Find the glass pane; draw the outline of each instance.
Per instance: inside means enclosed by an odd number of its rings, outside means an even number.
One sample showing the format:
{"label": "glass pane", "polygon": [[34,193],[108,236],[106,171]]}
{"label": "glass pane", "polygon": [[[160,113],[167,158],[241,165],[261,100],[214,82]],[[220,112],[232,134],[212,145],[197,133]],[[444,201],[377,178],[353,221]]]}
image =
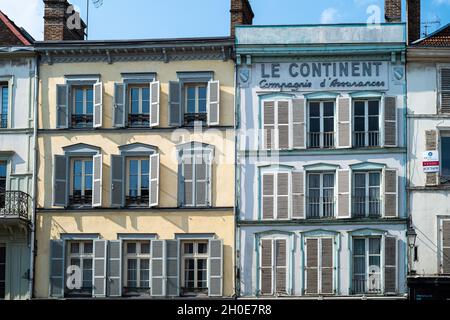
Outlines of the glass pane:
{"label": "glass pane", "polygon": [[334,130],[334,118],[325,118],[324,121],[324,132],[333,132]]}
{"label": "glass pane", "polygon": [[149,172],[149,160],[141,160],[141,174],[148,174]]}
{"label": "glass pane", "polygon": [[192,254],[193,252],[193,243],[185,243],[184,246],[184,253],[187,254]]}
{"label": "glass pane", "polygon": [[377,256],[369,256],[369,271],[374,272],[380,272],[380,268],[379,270],[380,264],[380,257],[379,255]]}
{"label": "glass pane", "polygon": [[195,90],[196,92],[195,87],[188,87],[187,90],[187,99],[190,100],[195,100],[195,93],[196,95]]}
{"label": "glass pane", "polygon": [[2,107],[1,112],[6,115],[8,112],[8,103],[9,97],[8,99],[9,90],[7,86],[3,86],[5,87],[2,87]]}
{"label": "glass pane", "polygon": [[92,164],[93,166],[92,161],[86,161],[84,162],[85,164],[85,173],[87,174],[91,174],[93,173]]}
{"label": "glass pane", "polygon": [[93,89],[91,88],[92,89],[87,89],[86,92],[87,99],[86,102],[86,113],[89,114],[93,114]]}
{"label": "glass pane", "polygon": [[199,106],[199,113],[206,113],[206,102],[207,88],[205,87],[200,87],[198,88],[199,102],[198,100]]}
{"label": "glass pane", "polygon": [[361,115],[359,116],[364,116],[365,114],[365,105],[364,101],[356,101],[354,104],[354,113],[356,116]]}
{"label": "glass pane", "polygon": [[79,243],[74,242],[70,244],[70,253],[79,253],[80,251],[80,247]]}
{"label": "glass pane", "polygon": [[83,114],[84,112],[83,108],[84,104],[84,93],[82,89],[75,89],[75,114]]}
{"label": "glass pane", "polygon": [[334,186],[334,174],[324,174],[323,177],[323,184],[324,188],[333,188]]}
{"label": "glass pane", "polygon": [[83,252],[86,254],[90,254],[93,253],[93,243],[91,242],[85,242],[84,244],[84,248]]}
{"label": "glass pane", "polygon": [[441,137],[441,146],[442,150],[441,154],[442,160],[442,175],[445,177],[450,178],[450,136],[445,136]]}
{"label": "glass pane", "polygon": [[375,116],[379,115],[379,101],[370,101],[368,102],[369,108],[369,115],[373,115]]}
{"label": "glass pane", "polygon": [[144,242],[146,243],[141,243],[141,253],[144,254],[149,254],[150,252],[150,243]]}
{"label": "glass pane", "polygon": [[132,175],[137,175],[138,173],[138,160],[130,160],[129,163],[129,173]]}
{"label": "glass pane", "polygon": [[187,113],[196,113],[195,106],[195,100],[188,100],[187,103]]}
{"label": "glass pane", "polygon": [[363,117],[355,117],[355,121],[354,126],[355,124],[354,130],[357,132],[364,132],[365,130],[365,118]]}
{"label": "glass pane", "polygon": [[310,119],[310,126],[309,131],[312,132],[320,132],[320,119],[316,118],[318,119]]}
{"label": "glass pane", "polygon": [[355,176],[355,187],[358,188],[365,188],[366,183],[365,182],[366,174],[364,173],[356,173]]}
{"label": "glass pane", "polygon": [[312,188],[320,188],[320,175],[314,174],[310,174],[309,177],[309,187]]}
{"label": "glass pane", "polygon": [[381,246],[381,239],[379,238],[370,238],[369,241],[369,254],[380,254]]}
{"label": "glass pane", "polygon": [[320,117],[320,103],[316,102],[311,102],[309,106],[310,106],[309,111],[310,118],[311,117]]}
{"label": "glass pane", "polygon": [[380,174],[381,173],[375,172],[369,174],[369,185],[372,186],[376,186],[376,187],[380,186]]}
{"label": "glass pane", "polygon": [[70,265],[72,266],[76,266],[80,267],[81,265],[81,260],[78,258],[73,258],[71,259],[70,260]]}
{"label": "glass pane", "polygon": [[364,255],[365,253],[365,239],[354,239],[354,245],[353,252],[354,250],[354,255]]}
{"label": "glass pane", "polygon": [[334,102],[324,102],[323,107],[323,113],[324,117],[334,116]]}
{"label": "glass pane", "polygon": [[357,274],[364,274],[365,272],[365,257],[355,257],[354,260],[354,273]]}
{"label": "glass pane", "polygon": [[369,119],[369,131],[379,131],[379,118],[376,116],[370,116]]}
{"label": "glass pane", "polygon": [[150,100],[149,92],[150,92],[149,88],[143,88],[142,91],[142,113],[144,114],[148,114],[149,112],[149,98]]}
{"label": "glass pane", "polygon": [[132,242],[134,243],[127,243],[127,253],[131,254],[135,254],[136,252],[136,243]]}
{"label": "glass pane", "polygon": [[208,246],[207,243],[198,243],[198,253],[201,254],[206,254],[208,250]]}
{"label": "glass pane", "polygon": [[6,176],[6,162],[0,162],[0,176],[1,178],[5,178]]}

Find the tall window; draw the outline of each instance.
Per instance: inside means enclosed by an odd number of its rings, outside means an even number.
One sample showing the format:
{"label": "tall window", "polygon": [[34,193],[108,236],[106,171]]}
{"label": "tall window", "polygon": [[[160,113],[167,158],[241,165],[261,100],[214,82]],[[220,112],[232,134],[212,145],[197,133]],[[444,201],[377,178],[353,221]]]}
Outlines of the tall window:
{"label": "tall window", "polygon": [[183,273],[182,286],[185,293],[207,293],[208,288],[207,286],[208,264],[208,241],[186,241],[182,243],[182,267]]}
{"label": "tall window", "polygon": [[94,103],[93,98],[93,86],[72,86],[73,93],[72,97],[73,101],[72,122],[72,127],[77,128],[93,127],[93,107]]}
{"label": "tall window", "polygon": [[134,85],[129,87],[129,107],[128,122],[129,126],[134,127],[149,127],[150,111],[150,90],[149,85],[143,86]]}
{"label": "tall window", "polygon": [[4,245],[0,244],[0,299],[4,299],[5,297],[5,288],[6,270],[6,248]]}
{"label": "tall window", "polygon": [[8,118],[9,98],[9,90],[7,82],[6,84],[0,84],[0,128],[7,128],[8,126]]}
{"label": "tall window", "polygon": [[289,204],[290,200],[290,193],[289,189],[290,181],[290,172],[266,172],[262,174],[262,201],[261,205],[262,209],[262,219],[267,220],[278,219],[280,220],[289,218],[289,212],[290,208]]}
{"label": "tall window", "polygon": [[380,146],[380,126],[379,122],[380,112],[380,104],[379,100],[370,100],[366,101],[354,101],[354,147],[373,147]]}
{"label": "tall window", "polygon": [[266,295],[287,294],[287,267],[288,263],[287,250],[287,239],[261,239],[260,254],[260,288],[261,294]]}
{"label": "tall window", "polygon": [[92,206],[92,198],[93,176],[93,165],[92,158],[87,158],[85,159],[79,158],[71,160],[72,166],[72,182],[71,186],[72,188],[70,196],[70,205],[85,205]]}
{"label": "tall window", "polygon": [[195,121],[199,121],[203,124],[206,124],[207,118],[207,83],[201,83],[199,84],[189,84],[185,85],[185,104],[186,108],[185,113],[185,125],[193,125]]}
{"label": "tall window", "polygon": [[6,189],[7,169],[7,162],[5,161],[0,161],[0,208],[3,208],[5,205],[5,196]]}
{"label": "tall window", "polygon": [[288,149],[291,147],[290,128],[290,103],[286,100],[279,100],[275,101],[263,101],[263,128],[264,138],[263,136],[264,149],[273,150],[279,150]]}
{"label": "tall window", "polygon": [[335,101],[323,101],[321,102],[309,102],[309,148],[334,148],[334,117]]}
{"label": "tall window", "polygon": [[335,173],[309,173],[307,176],[307,187],[308,185],[307,194],[307,218],[315,219],[320,218],[334,218],[335,195],[334,197]]}
{"label": "tall window", "polygon": [[381,213],[381,172],[355,172],[354,175],[353,206],[353,217],[380,217]]}
{"label": "tall window", "polygon": [[124,244],[125,257],[124,258],[124,290],[126,294],[131,294],[148,293],[150,286],[150,241],[126,241]]}
{"label": "tall window", "polygon": [[183,155],[183,166],[184,188],[184,201],[185,206],[209,206],[209,183],[210,185],[209,174],[210,166],[207,155],[200,153],[191,153]]}
{"label": "tall window", "polygon": [[149,158],[148,157],[144,158],[128,158],[127,161],[128,176],[127,179],[127,194],[126,201],[127,205],[141,205],[148,206],[149,202]]}
{"label": "tall window", "polygon": [[67,266],[75,266],[80,268],[81,284],[82,284],[81,289],[68,289],[67,295],[74,295],[89,296],[92,294],[93,276],[93,241],[68,241],[68,245]]}
{"label": "tall window", "polygon": [[441,135],[441,152],[440,152],[442,160],[442,164],[441,175],[444,181],[445,182],[449,183],[450,181],[450,132],[446,132]]}
{"label": "tall window", "polygon": [[382,288],[381,285],[381,237],[370,237],[368,238],[353,238],[353,285],[353,294],[376,294],[381,293]]}

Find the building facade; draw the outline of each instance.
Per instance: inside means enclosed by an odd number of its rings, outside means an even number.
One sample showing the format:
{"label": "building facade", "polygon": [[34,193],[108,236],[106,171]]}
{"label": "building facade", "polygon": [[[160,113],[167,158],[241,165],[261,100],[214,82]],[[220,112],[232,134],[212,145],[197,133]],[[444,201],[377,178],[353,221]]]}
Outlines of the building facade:
{"label": "building facade", "polygon": [[237,255],[238,272],[237,287],[242,297],[290,296],[303,297],[379,297],[402,298],[406,295],[407,255],[406,233],[407,223],[406,198],[406,135],[405,25],[397,23],[372,26],[360,25],[250,26],[238,26],[236,30],[237,90],[237,170]]}
{"label": "building facade", "polygon": [[35,87],[37,74],[36,61],[32,45],[33,39],[22,29],[16,26],[4,13],[0,11],[0,299],[25,299],[30,298],[32,274],[33,218],[33,200],[34,188],[33,184],[34,158],[34,135]]}

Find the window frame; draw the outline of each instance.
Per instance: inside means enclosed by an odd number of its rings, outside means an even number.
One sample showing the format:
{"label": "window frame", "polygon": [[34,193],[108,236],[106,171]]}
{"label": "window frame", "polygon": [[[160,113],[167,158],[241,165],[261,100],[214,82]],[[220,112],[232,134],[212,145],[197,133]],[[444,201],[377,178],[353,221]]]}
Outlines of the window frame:
{"label": "window frame", "polygon": [[[336,135],[337,127],[336,123],[337,119],[337,103],[335,99],[327,99],[319,100],[311,99],[307,101],[306,119],[307,133],[307,149],[332,149],[336,148]],[[319,132],[314,132],[320,134],[319,139],[319,147],[312,147],[311,144],[311,110],[311,103],[319,103],[319,117],[314,117],[319,119]],[[324,127],[325,119],[330,119],[330,116],[324,116],[324,107],[325,103],[333,103],[333,132],[324,132]],[[325,143],[325,133],[333,133],[332,145],[326,147],[324,141]]]}
{"label": "window frame", "polygon": [[[292,99],[286,98],[282,98],[271,99],[263,98],[261,101],[261,117],[262,139],[262,150],[293,150],[293,114]],[[274,115],[273,134],[272,147],[269,149],[266,143],[267,132],[265,128],[265,103],[268,103],[273,102],[274,106]],[[280,149],[279,129],[281,125],[288,128],[288,148]],[[280,103],[288,103],[288,124],[284,123],[280,125],[279,120],[279,113],[278,111]]]}
{"label": "window frame", "polygon": [[[94,264],[95,260],[94,251],[94,240],[76,239],[71,240],[67,240],[65,245],[66,249],[65,255],[66,254],[65,262],[67,266],[71,266],[71,259],[79,259],[80,263],[81,277],[81,281],[82,285],[81,289],[69,289],[65,285],[65,296],[77,296],[92,297],[92,292],[94,285]],[[84,281],[84,261],[91,259],[92,276],[91,283],[91,287],[85,288],[83,287]],[[73,243],[78,243],[79,247],[79,253],[72,253],[71,250]],[[90,243],[92,246],[92,253],[86,253],[84,248],[86,243]],[[64,275],[64,282],[68,281],[66,272]],[[88,293],[83,291],[88,291]]]}
{"label": "window frame", "polygon": [[[265,221],[282,221],[291,220],[292,218],[292,169],[280,168],[260,168],[260,202],[260,219],[258,220]],[[273,185],[273,218],[270,219],[264,218],[263,212],[263,208],[264,198],[269,196],[265,196],[263,191],[264,189],[264,175],[269,175],[269,174],[273,175],[274,182]],[[287,196],[288,200],[288,215],[286,219],[278,218],[278,200],[277,202],[279,196],[285,197]],[[278,191],[278,174],[288,174],[288,194],[286,195],[280,195]]]}
{"label": "window frame", "polygon": [[[138,161],[137,188],[138,193],[136,197],[142,197],[142,162],[147,160],[148,164],[148,174],[147,172],[148,180],[148,199],[147,203],[142,203],[148,206],[150,201],[150,182],[151,170],[150,165],[151,165],[149,156],[125,156],[125,171],[126,175],[125,180],[125,197],[131,197],[130,192],[130,180],[131,176],[130,171],[130,167],[131,161]],[[135,206],[137,204],[132,204],[131,206]],[[128,203],[127,206],[130,206]]]}
{"label": "window frame", "polygon": [[[207,207],[211,206],[211,182],[212,166],[211,155],[208,151],[191,149],[186,152],[183,152],[182,159],[183,193],[184,191],[183,197],[184,201],[183,202],[183,207]],[[187,158],[191,162],[188,164],[192,166],[192,179],[189,179],[189,181],[192,185],[192,204],[187,204],[186,195],[186,183],[185,168]],[[196,166],[198,156],[205,160],[206,172],[205,180],[197,180]],[[196,183],[197,181],[206,183],[206,192],[205,203],[201,204],[197,203],[197,188]]]}
{"label": "window frame", "polygon": [[[10,126],[10,115],[11,95],[11,87],[9,81],[0,81],[0,129],[8,129]],[[3,104],[4,100],[3,93],[4,88],[5,89],[7,90],[7,94],[6,107]],[[6,109],[6,119],[3,119],[4,115],[3,111]],[[4,126],[2,121],[6,121],[6,125]]]}
{"label": "window frame", "polygon": [[[94,118],[93,120],[95,110],[94,109],[94,103],[95,105],[94,96],[94,84],[84,84],[70,84],[70,94],[71,108],[70,113],[71,117],[76,116],[92,117],[92,129],[94,126]],[[83,97],[82,101],[83,105],[83,113],[80,114],[76,112],[77,95],[76,92],[80,90],[83,92]],[[82,126],[78,126],[74,123],[73,119],[70,119],[70,128],[91,128],[91,125],[89,125],[85,122],[82,122]],[[90,90],[92,91],[92,113],[88,113],[88,101],[87,97]]]}
{"label": "window frame", "polygon": [[[91,189],[91,198],[93,197],[94,179],[94,167],[93,169],[94,164],[93,157],[73,156],[75,157],[70,157],[69,162],[70,173],[69,176],[69,186],[70,184],[69,193],[69,198],[74,196],[75,168],[75,161],[82,161],[81,186],[81,197],[86,197],[86,190],[90,190],[86,188],[86,162],[91,162],[92,166],[92,173],[90,174],[92,182]],[[88,203],[81,204],[81,206],[92,206],[92,198],[89,205]],[[68,205],[74,205],[71,200]]]}
{"label": "window frame", "polygon": [[[123,286],[123,290],[126,291],[126,290],[139,291],[151,290],[151,281],[152,283],[151,274],[151,261],[152,257],[151,252],[151,240],[143,240],[123,239],[123,253],[122,257],[123,269],[123,277],[121,285]],[[134,287],[128,287],[128,260],[132,259],[136,260],[136,279],[135,281],[138,286]],[[148,260],[149,266],[148,270],[149,274],[148,280],[149,286],[147,287],[140,287],[141,279],[141,260]],[[136,244],[136,253],[128,253],[128,244],[132,243]],[[149,245],[149,253],[142,253],[141,247],[144,243]]]}
{"label": "window frame", "polygon": [[[195,110],[194,114],[207,114],[207,95],[208,83],[206,82],[194,82],[192,83],[185,83],[183,89],[185,94],[184,98],[185,110],[184,110],[186,114],[193,114],[189,112],[188,111],[188,101],[190,100],[187,93],[189,88],[194,88],[195,90]],[[200,109],[200,105],[199,90],[202,88],[206,89],[205,90],[205,112],[200,112],[199,107]]]}
{"label": "window frame", "polygon": [[[325,170],[327,171],[306,171],[306,182],[305,186],[306,204],[306,219],[317,219],[336,218],[336,203],[337,181],[337,175],[335,171]],[[310,187],[310,183],[309,185],[311,175],[320,175],[319,190],[319,218],[311,218],[309,211]],[[324,187],[324,176],[333,174],[333,189],[332,187],[333,200],[332,204],[333,208],[333,213],[332,217],[324,216],[324,204],[325,206],[324,197],[325,199],[324,193],[325,189],[331,190],[331,187]]]}
{"label": "window frame", "polygon": [[[352,121],[353,147],[356,148],[381,147],[382,113],[382,103],[381,98],[352,98]],[[370,145],[369,133],[375,131],[369,131],[370,118],[375,117],[369,114],[369,102],[378,102],[378,132],[377,130],[378,136],[378,144],[374,145]],[[356,140],[355,136],[357,131],[355,131],[356,117],[364,118],[364,146],[356,146]],[[362,116],[360,115],[356,116],[355,108],[355,104],[359,102],[364,102],[364,115]]]}
{"label": "window frame", "polygon": [[[206,294],[209,289],[209,282],[208,278],[209,272],[209,240],[205,239],[197,239],[195,240],[181,240],[180,244],[181,248],[181,287],[183,292],[189,294],[201,292]],[[194,287],[189,289],[186,285],[186,260],[193,259],[194,261]],[[206,268],[205,270],[206,278],[201,281],[206,283],[206,288],[198,288],[198,268],[197,261],[205,259],[206,263],[205,261]],[[185,253],[185,244],[193,244],[193,253]],[[198,253],[198,244],[204,244],[206,248],[206,253]]]}
{"label": "window frame", "polygon": [[[352,201],[352,210],[353,212],[354,198],[356,195],[356,175],[360,175],[365,174],[364,199],[365,205],[364,212],[365,212],[364,216],[365,218],[373,216],[378,217],[382,217],[383,213],[382,201],[383,197],[383,170],[354,170],[351,172],[352,176],[352,185],[351,189]],[[375,173],[379,175],[379,184],[378,188],[379,194],[379,211],[378,215],[376,214],[371,214],[370,209],[370,190],[377,186],[370,186],[370,175]],[[356,213],[352,212],[352,217]],[[360,189],[362,188],[358,187]]]}

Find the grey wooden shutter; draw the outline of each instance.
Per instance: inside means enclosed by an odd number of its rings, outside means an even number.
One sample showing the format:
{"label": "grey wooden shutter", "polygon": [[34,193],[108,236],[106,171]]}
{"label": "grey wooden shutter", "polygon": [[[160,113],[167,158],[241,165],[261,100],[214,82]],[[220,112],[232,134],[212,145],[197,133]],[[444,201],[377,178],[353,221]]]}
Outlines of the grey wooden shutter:
{"label": "grey wooden shutter", "polygon": [[107,292],[108,297],[121,297],[122,295],[122,242],[121,240],[113,240],[108,242],[108,271]]}
{"label": "grey wooden shutter", "polygon": [[287,243],[285,239],[276,239],[275,242],[275,262],[276,294],[287,294]]}
{"label": "grey wooden shutter", "polygon": [[397,112],[396,97],[390,97],[388,96],[384,98],[384,147],[397,147]]}
{"label": "grey wooden shutter", "polygon": [[194,188],[194,174],[193,170],[194,162],[193,157],[189,156],[185,156],[187,157],[183,157],[183,161],[182,165],[183,167],[182,182],[183,195],[182,193],[182,206],[193,206],[194,204],[193,196]]}
{"label": "grey wooden shutter", "polygon": [[292,174],[292,219],[305,219],[305,187],[304,178],[305,174],[301,171],[294,171]]}
{"label": "grey wooden shutter", "polygon": [[169,125],[172,126],[181,126],[182,111],[181,108],[182,104],[181,103],[181,86],[179,82],[171,81],[169,83]]}
{"label": "grey wooden shutter", "polygon": [[166,283],[165,279],[166,275],[166,270],[165,266],[166,260],[166,244],[164,240],[153,240],[151,243],[152,250],[151,269],[151,292],[152,296],[165,296],[166,288]]}
{"label": "grey wooden shutter", "polygon": [[179,260],[179,248],[177,240],[166,240],[167,252],[167,296],[180,296],[179,271],[180,267]]}
{"label": "grey wooden shutter", "polygon": [[98,155],[93,156],[93,184],[92,205],[94,207],[101,207],[102,205],[102,163],[103,165],[102,159],[102,155],[100,154]]}
{"label": "grey wooden shutter", "polygon": [[311,238],[306,240],[306,294],[318,294],[318,275],[319,277],[318,268],[318,250],[319,246],[318,239]]}
{"label": "grey wooden shutter", "polygon": [[351,174],[350,170],[344,169],[338,169],[338,204],[337,208],[338,210],[337,218],[349,218],[351,215],[350,204],[351,198],[350,200],[351,191],[350,193],[351,185]]}
{"label": "grey wooden shutter", "polygon": [[275,101],[263,101],[263,137],[262,148],[268,150],[275,149],[276,146],[274,133],[275,133]]}
{"label": "grey wooden shutter", "polygon": [[269,295],[273,294],[272,288],[273,280],[272,244],[272,239],[261,239],[261,256],[260,277],[261,285],[260,290],[262,295]]}
{"label": "grey wooden shutter", "polygon": [[396,169],[385,169],[384,172],[384,216],[388,218],[393,218],[398,216],[398,178]]}
{"label": "grey wooden shutter", "polygon": [[94,240],[93,245],[94,249],[93,254],[94,254],[93,269],[93,297],[106,297],[106,271],[107,261],[106,257],[107,249],[107,240]]}
{"label": "grey wooden shutter", "polygon": [[223,296],[223,240],[219,239],[209,239],[209,280],[208,295],[211,296],[219,297]]}
{"label": "grey wooden shutter", "polygon": [[440,112],[443,113],[450,113],[450,68],[444,68],[440,70]]}
{"label": "grey wooden shutter", "polygon": [[69,93],[68,90],[69,87],[66,85],[57,85],[57,91],[56,89],[57,95],[56,99],[57,103],[57,128],[67,128],[68,126],[69,111],[68,108]]}
{"label": "grey wooden shutter", "polygon": [[56,155],[54,157],[53,187],[53,206],[67,206],[68,190],[68,184],[67,180],[68,172],[68,159],[66,156]]}
{"label": "grey wooden shutter", "polygon": [[103,112],[102,114],[103,104],[103,84],[100,82],[94,84],[94,94],[93,98],[94,102],[93,123],[94,128],[101,127],[102,125],[102,118]]}
{"label": "grey wooden shutter", "polygon": [[385,294],[396,294],[397,292],[397,250],[397,241],[396,237],[390,236],[385,236],[385,269],[384,267],[385,274]]}
{"label": "grey wooden shutter", "polygon": [[351,115],[352,115],[350,103],[350,98],[339,98],[338,101],[338,147],[341,148],[351,148]]}
{"label": "grey wooden shutter", "polygon": [[209,81],[208,83],[208,87],[207,91],[208,93],[207,110],[208,114],[207,117],[207,121],[208,125],[219,125],[220,113],[220,85],[219,81]]}
{"label": "grey wooden shutter", "polygon": [[277,174],[277,211],[276,209],[277,219],[284,220],[289,219],[289,203],[290,197],[289,192],[289,173],[282,172]]}
{"label": "grey wooden shutter", "polygon": [[293,107],[293,145],[294,149],[306,149],[306,99],[292,99]]}
{"label": "grey wooden shutter", "polygon": [[160,155],[157,153],[151,155],[149,160],[150,164],[149,187],[150,185],[150,198],[149,205],[150,207],[157,206],[159,203],[159,179],[160,159]]}
{"label": "grey wooden shutter", "polygon": [[123,83],[115,83],[114,90],[114,99],[113,122],[113,126],[116,127],[124,127],[125,125],[125,120],[126,112],[125,108],[126,104],[126,85]]}
{"label": "grey wooden shutter", "polygon": [[50,240],[50,268],[49,291],[49,296],[56,298],[62,298],[64,295],[65,280],[64,251],[64,240]]}
{"label": "grey wooden shutter", "polygon": [[450,274],[450,220],[443,220],[442,223],[442,227],[441,231],[442,235],[442,252],[441,250],[442,258],[442,273],[445,274]]}
{"label": "grey wooden shutter", "polygon": [[200,155],[196,155],[194,164],[195,164],[194,170],[195,172],[194,177],[195,189],[195,193],[194,197],[195,199],[194,206],[208,206],[208,166],[205,158]]}
{"label": "grey wooden shutter", "polygon": [[321,241],[321,294],[333,294],[334,292],[333,278],[334,273],[333,252],[334,251],[333,246],[333,239],[329,238],[322,238]]}
{"label": "grey wooden shutter", "polygon": [[111,206],[116,207],[122,207],[124,204],[124,198],[125,194],[124,185],[124,156],[111,155]]}
{"label": "grey wooden shutter", "polygon": [[270,219],[274,219],[274,212],[275,196],[274,187],[275,187],[274,183],[275,177],[273,173],[266,173],[262,175],[262,220]]}
{"label": "grey wooden shutter", "polygon": [[[433,151],[438,150],[438,141],[437,136],[438,138],[437,130],[426,130],[425,135],[426,151]],[[433,173],[426,173],[426,185],[429,186],[434,186],[439,185],[440,181],[439,180],[439,174],[440,173],[437,172]]]}
{"label": "grey wooden shutter", "polygon": [[290,136],[290,113],[289,102],[285,101],[277,101],[278,127],[278,149],[282,150],[291,149]]}
{"label": "grey wooden shutter", "polygon": [[159,125],[160,102],[160,83],[159,81],[155,81],[150,83],[150,100],[151,98],[150,105],[150,127],[154,127]]}

